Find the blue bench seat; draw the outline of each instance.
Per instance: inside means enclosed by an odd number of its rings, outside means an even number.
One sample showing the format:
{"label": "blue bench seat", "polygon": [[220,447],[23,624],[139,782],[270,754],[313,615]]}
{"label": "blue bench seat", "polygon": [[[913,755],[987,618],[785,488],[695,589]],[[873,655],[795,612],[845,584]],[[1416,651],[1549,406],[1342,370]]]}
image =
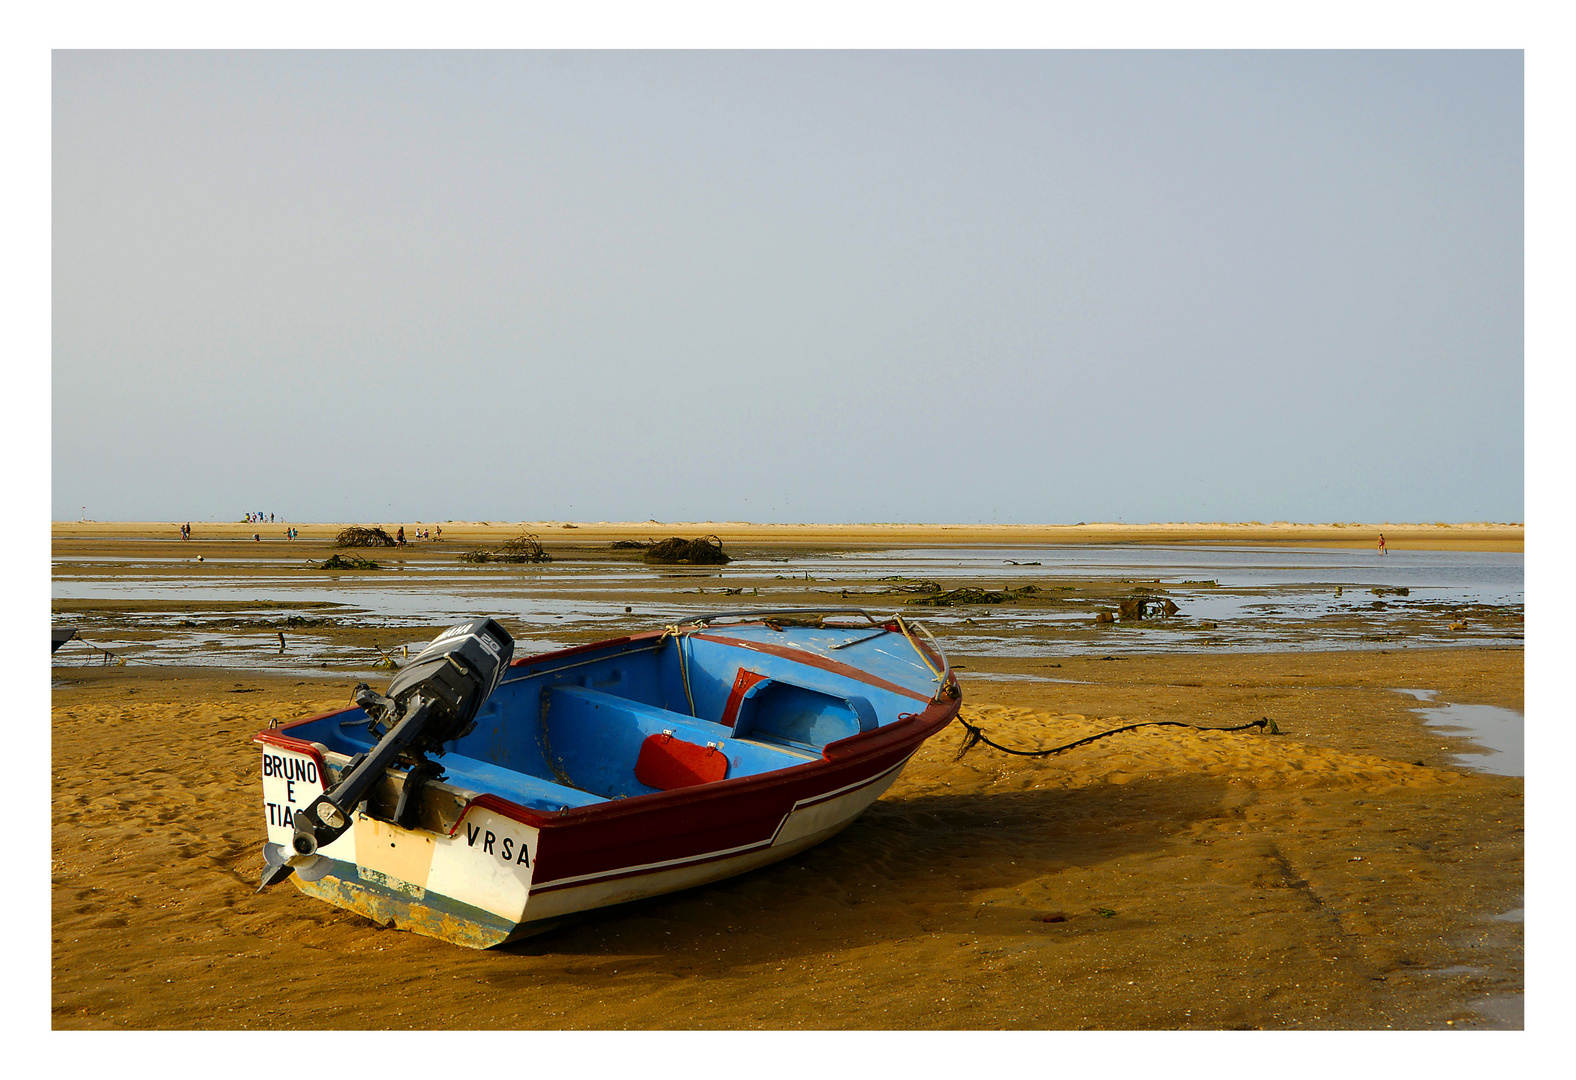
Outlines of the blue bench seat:
{"label": "blue bench seat", "polygon": [[733,728],[585,687],[557,686],[544,690],[544,742],[556,768],[578,787],[610,797],[627,796],[657,790],[639,782],[633,774],[643,742],[650,736],[670,732],[674,738],[699,745],[715,744],[728,760],[727,778],[769,771],[815,759],[815,755],[768,746],[752,740],[735,739]]}

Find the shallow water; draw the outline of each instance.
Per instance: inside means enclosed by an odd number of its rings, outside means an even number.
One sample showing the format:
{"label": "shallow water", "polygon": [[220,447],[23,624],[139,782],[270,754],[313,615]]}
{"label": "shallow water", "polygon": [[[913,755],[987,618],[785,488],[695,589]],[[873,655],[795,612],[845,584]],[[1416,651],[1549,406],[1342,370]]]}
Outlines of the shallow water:
{"label": "shallow water", "polygon": [[1423,717],[1425,724],[1455,734],[1462,734],[1491,752],[1487,754],[1456,754],[1457,764],[1477,770],[1503,776],[1525,776],[1524,715],[1516,711],[1492,706],[1448,703],[1432,704],[1438,695],[1433,690],[1397,689],[1401,693],[1409,694],[1421,702],[1430,703],[1428,707],[1413,710]]}
{"label": "shallow water", "polygon": [[1437,589],[1488,603],[1521,603],[1523,584],[1523,556],[1518,553],[1438,551],[1393,552],[1384,556],[1364,550],[1305,547],[1259,547],[1216,545],[1049,545],[1040,547],[933,548],[837,553],[822,557],[822,561],[795,559],[794,566],[815,572],[873,560],[916,577],[1029,577],[1049,573],[1059,576],[1111,577],[1142,576],[1167,580],[1213,580],[1223,587],[1344,585],[1349,588],[1398,587]]}
{"label": "shallow water", "polygon": [[1524,1030],[1525,1023],[1524,1012],[1524,993],[1494,995],[1472,1000],[1467,1003],[1467,1007],[1485,1018],[1487,1022],[1478,1026],[1491,1029],[1510,1030]]}
{"label": "shallow water", "polygon": [[[235,665],[237,648],[248,654],[247,664],[274,669],[288,660],[268,653],[269,626],[240,631],[221,626],[225,616],[193,609],[193,604],[247,603],[251,619],[282,618],[308,604],[317,614],[392,634],[384,649],[427,640],[437,629],[482,612],[501,617],[519,633],[521,653],[654,628],[702,615],[771,606],[859,606],[884,615],[897,609],[921,619],[937,633],[949,653],[1021,657],[1086,652],[1116,653],[1365,648],[1475,644],[1521,639],[1514,621],[1523,603],[1523,560],[1520,554],[1465,552],[1400,552],[1290,547],[1102,545],[865,549],[783,556],[744,555],[722,568],[666,568],[609,559],[530,566],[462,565],[439,552],[416,548],[407,558],[384,554],[385,570],[330,573],[276,548],[195,561],[172,555],[57,557],[51,586],[54,600],[137,604],[91,625],[90,641],[120,654],[176,663]],[[997,590],[1034,583],[1059,602],[937,607],[907,604],[913,595],[892,591],[914,581]],[[1092,615],[1112,600],[1091,595],[1090,588],[1149,590],[1179,606],[1178,616],[1096,625]],[[349,660],[325,635],[290,629],[289,642],[319,665]],[[56,655],[56,665],[91,662],[95,656],[71,647]],[[1466,630],[1448,630],[1454,612],[1471,609]]]}

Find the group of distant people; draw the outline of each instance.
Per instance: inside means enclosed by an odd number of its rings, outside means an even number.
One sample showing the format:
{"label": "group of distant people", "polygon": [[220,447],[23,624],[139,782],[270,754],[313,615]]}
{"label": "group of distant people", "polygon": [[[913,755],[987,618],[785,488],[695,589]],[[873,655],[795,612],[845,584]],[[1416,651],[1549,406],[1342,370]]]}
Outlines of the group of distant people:
{"label": "group of distant people", "polygon": [[262,523],[266,520],[266,522],[270,523],[274,522],[274,514],[269,512],[266,516],[261,512],[248,512],[245,515],[245,523]]}
{"label": "group of distant people", "polygon": [[[433,538],[432,529],[419,527],[413,530],[415,539],[429,540]],[[192,540],[192,527],[189,522],[180,526],[180,536],[183,541]],[[284,530],[285,538],[292,541],[299,538],[299,530],[291,525]],[[265,520],[263,513],[247,513],[246,517],[247,523],[260,523]],[[400,546],[407,545],[407,540],[404,527],[400,525],[395,542]],[[251,539],[260,542],[261,538],[260,533],[253,533]],[[441,539],[442,529],[439,525],[436,530],[437,536]],[[274,514],[267,514],[266,520],[270,522],[274,520]]]}

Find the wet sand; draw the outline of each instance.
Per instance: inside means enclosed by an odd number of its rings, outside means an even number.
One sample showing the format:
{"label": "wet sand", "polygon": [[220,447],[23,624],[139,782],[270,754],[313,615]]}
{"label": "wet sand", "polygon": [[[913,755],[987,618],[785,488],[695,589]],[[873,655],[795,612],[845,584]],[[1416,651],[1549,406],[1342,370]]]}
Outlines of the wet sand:
{"label": "wet sand", "polygon": [[[204,526],[189,543],[133,525],[105,537],[58,535],[53,539],[55,623],[79,633],[54,664],[92,664],[108,654],[135,663],[181,663],[372,677],[387,651],[422,645],[446,622],[486,608],[526,647],[541,651],[661,627],[679,618],[761,607],[858,607],[873,611],[910,610],[924,618],[956,648],[994,654],[1045,655],[1092,649],[1140,652],[1456,645],[1492,645],[1521,638],[1524,626],[1518,588],[1462,584],[1459,547],[1521,541],[1472,539],[1472,530],[1451,527],[1426,542],[1445,547],[1380,556],[1371,548],[1335,553],[1336,571],[1302,540],[1287,547],[1227,545],[1218,540],[1110,544],[936,543],[905,537],[886,544],[846,542],[799,527],[774,527],[778,538],[728,538],[728,566],[654,566],[590,526],[540,535],[552,561],[537,565],[463,561],[466,555],[496,550],[518,527],[475,536],[451,526],[441,539],[350,552],[376,565],[346,569],[336,564],[335,526],[304,527],[299,541],[213,538]],[[1138,619],[1117,618],[1124,602],[1149,604]],[[1094,554],[1098,571],[1079,565],[1079,550]],[[1501,563],[1517,553],[1494,550],[1483,558]],[[1285,560],[1289,568],[1264,572],[1265,560]]]}
{"label": "wet sand", "polygon": [[381,927],[282,887],[256,896],[263,833],[254,732],[268,723],[342,705],[354,680],[206,669],[90,666],[53,671],[51,1009],[55,1029],[1331,1029],[1520,1027],[1523,780],[1462,768],[1466,740],[1424,725],[1404,687],[1439,690],[1439,700],[1522,710],[1523,650],[1511,646],[1171,656],[959,657],[967,720],[1007,747],[1051,747],[1130,722],[1172,719],[1223,727],[1272,716],[1280,735],[1147,727],[1046,758],[1014,757],[978,744],[957,761],[965,730],[955,724],[925,745],[895,786],[846,832],[807,852],[745,877],[601,913],[502,950],[474,952]]}

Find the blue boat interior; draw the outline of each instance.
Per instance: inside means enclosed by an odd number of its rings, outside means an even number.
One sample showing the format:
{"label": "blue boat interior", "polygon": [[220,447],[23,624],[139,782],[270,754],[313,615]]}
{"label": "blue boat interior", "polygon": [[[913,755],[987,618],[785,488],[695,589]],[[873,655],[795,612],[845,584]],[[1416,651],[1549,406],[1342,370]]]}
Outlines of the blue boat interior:
{"label": "blue boat interior", "polygon": [[[442,782],[500,797],[538,811],[551,812],[695,784],[769,772],[820,759],[826,745],[895,722],[900,716],[920,712],[937,689],[937,673],[904,634],[875,627],[806,627],[745,624],[698,634],[616,641],[593,651],[528,658],[515,664],[482,707],[471,732],[445,745]],[[360,708],[291,727],[290,734],[352,756],[370,748],[376,740]]]}

